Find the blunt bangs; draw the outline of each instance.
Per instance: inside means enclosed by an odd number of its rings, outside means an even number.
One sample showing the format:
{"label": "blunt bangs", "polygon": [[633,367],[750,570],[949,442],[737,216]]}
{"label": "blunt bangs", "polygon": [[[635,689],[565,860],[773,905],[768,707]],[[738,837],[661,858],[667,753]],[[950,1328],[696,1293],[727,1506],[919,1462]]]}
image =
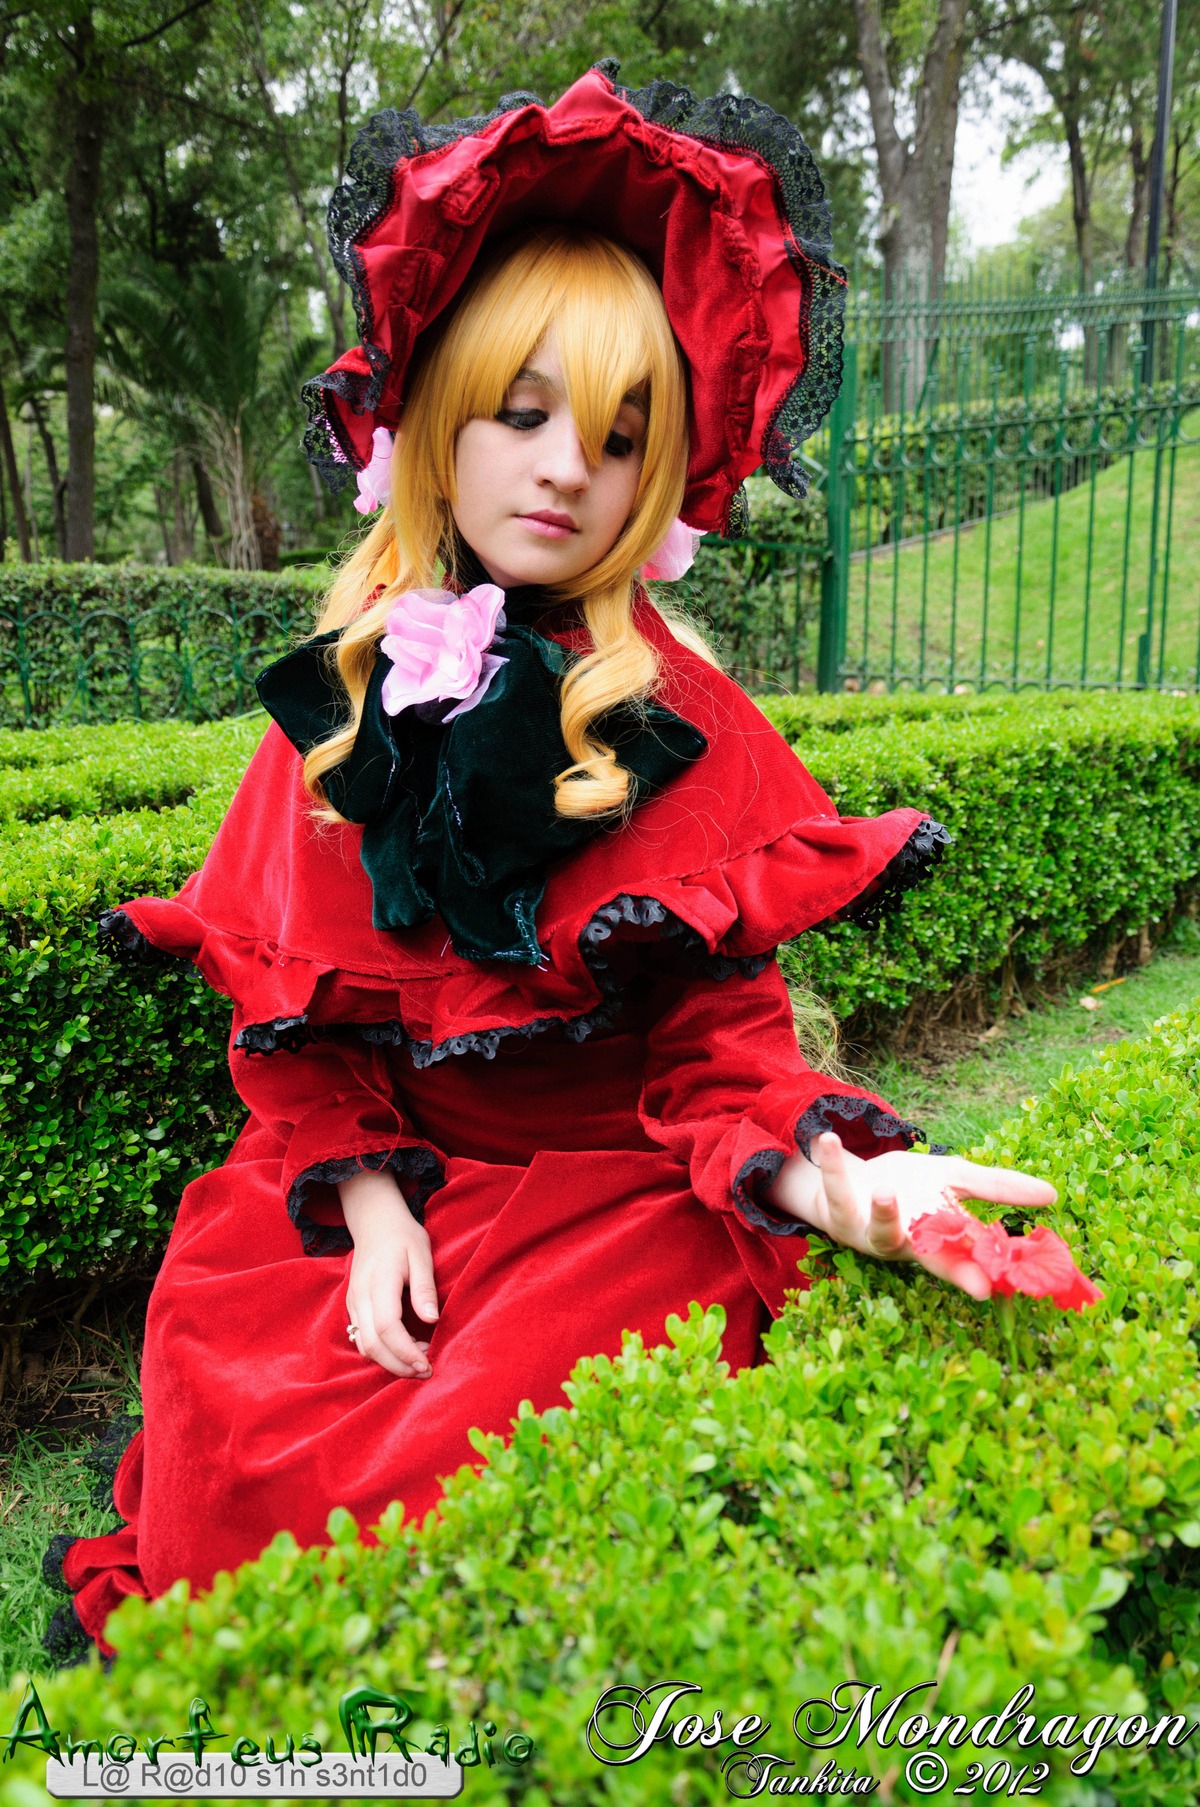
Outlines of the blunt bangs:
{"label": "blunt bangs", "polygon": [[642,264],[626,251],[599,237],[562,228],[530,237],[483,275],[456,315],[447,333],[443,365],[446,405],[440,416],[435,459],[447,495],[453,496],[453,441],[467,420],[495,416],[519,370],[528,363],[551,326],[555,327],[568,400],[588,462],[597,465],[625,395],[640,390],[649,414],[642,475],[659,458],[664,429],[678,431],[683,415],[681,362],[656,285]]}

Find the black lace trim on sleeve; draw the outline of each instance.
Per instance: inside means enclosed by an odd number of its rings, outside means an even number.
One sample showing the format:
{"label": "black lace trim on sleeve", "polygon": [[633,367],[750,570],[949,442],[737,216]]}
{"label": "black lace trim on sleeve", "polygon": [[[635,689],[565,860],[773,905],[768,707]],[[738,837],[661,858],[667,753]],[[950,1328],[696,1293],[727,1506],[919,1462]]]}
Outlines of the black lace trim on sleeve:
{"label": "black lace trim on sleeve", "polygon": [[840,910],[831,920],[837,922],[849,922],[863,928],[875,928],[885,914],[898,907],[904,894],[927,878],[953,844],[953,838],[942,824],[928,818],[919,823],[905,843],[892,858],[884,869],[857,898]]}
{"label": "black lace trim on sleeve", "polygon": [[[816,1136],[834,1128],[834,1118],[845,1124],[865,1119],[872,1134],[881,1139],[905,1138],[907,1147],[926,1140],[923,1130],[863,1097],[832,1094],[816,1099],[798,1120],[794,1132],[798,1152],[811,1159],[811,1145]],[[733,1190],[734,1202],[748,1223],[775,1235],[825,1236],[817,1227],[799,1220],[768,1213],[759,1199],[762,1191],[776,1179],[787,1157],[778,1149],[764,1149],[749,1157],[735,1176]],[[937,1144],[930,1146],[932,1153],[945,1154],[949,1149]]]}
{"label": "black lace trim on sleeve", "polygon": [[101,952],[126,964],[169,963],[173,957],[160,949],[145,936],[122,909],[106,911],[99,918],[96,925],[97,946]]}
{"label": "black lace trim on sleeve", "polygon": [[758,1194],[778,1176],[787,1156],[777,1149],[765,1149],[756,1153],[745,1161],[735,1177],[733,1191],[735,1205],[749,1224],[777,1236],[818,1235],[819,1231],[802,1220],[771,1213],[760,1203]]}
{"label": "black lace trim on sleeve", "polygon": [[425,1205],[429,1197],[444,1183],[445,1177],[441,1164],[433,1150],[426,1146],[410,1146],[399,1150],[367,1153],[360,1156],[327,1160],[307,1167],[293,1182],[287,1201],[288,1216],[300,1232],[303,1252],[307,1255],[319,1256],[339,1252],[353,1247],[353,1241],[345,1225],[332,1226],[316,1223],[303,1208],[314,1187],[320,1184],[335,1185],[363,1169],[378,1172],[388,1168],[401,1183],[411,1184],[412,1190],[407,1199],[409,1209],[418,1222],[423,1222]]}
{"label": "black lace trim on sleeve", "polygon": [[835,1128],[832,1118],[839,1118],[845,1123],[853,1123],[865,1118],[869,1131],[879,1139],[903,1137],[907,1148],[926,1139],[923,1132],[915,1125],[882,1108],[870,1099],[852,1095],[830,1094],[817,1099],[800,1117],[794,1131],[797,1149],[808,1158],[813,1140],[820,1134]]}

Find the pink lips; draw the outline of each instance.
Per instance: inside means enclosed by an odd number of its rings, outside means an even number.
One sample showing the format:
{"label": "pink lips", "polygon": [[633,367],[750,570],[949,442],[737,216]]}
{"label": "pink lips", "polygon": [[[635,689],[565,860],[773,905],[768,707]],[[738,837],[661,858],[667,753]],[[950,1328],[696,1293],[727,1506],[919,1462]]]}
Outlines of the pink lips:
{"label": "pink lips", "polygon": [[568,538],[578,530],[571,517],[551,511],[540,511],[536,513],[519,515],[518,519],[533,532],[548,539],[562,540]]}

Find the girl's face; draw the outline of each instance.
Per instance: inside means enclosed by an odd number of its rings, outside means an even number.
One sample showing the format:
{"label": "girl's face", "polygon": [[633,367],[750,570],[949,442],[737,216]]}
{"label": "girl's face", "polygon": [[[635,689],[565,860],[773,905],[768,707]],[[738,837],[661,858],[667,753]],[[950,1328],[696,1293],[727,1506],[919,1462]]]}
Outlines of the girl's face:
{"label": "girl's face", "polygon": [[598,465],[588,464],[568,402],[553,326],[513,382],[496,419],[471,419],[459,432],[455,447],[457,501],[452,511],[459,530],[498,586],[547,585],[574,579],[600,561],[616,541],[632,511],[640,479],[646,422],[645,404],[634,392],[624,397]]}

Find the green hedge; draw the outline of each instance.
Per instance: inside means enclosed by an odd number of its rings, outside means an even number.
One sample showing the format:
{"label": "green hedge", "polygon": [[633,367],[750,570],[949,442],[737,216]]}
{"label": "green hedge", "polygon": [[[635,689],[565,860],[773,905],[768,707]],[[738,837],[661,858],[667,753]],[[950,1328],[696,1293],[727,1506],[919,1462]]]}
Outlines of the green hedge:
{"label": "green hedge", "polygon": [[256,715],[193,728],[172,723],[0,734],[0,975],[5,1001],[0,1023],[0,1255],[9,1288],[48,1271],[68,1275],[162,1244],[186,1181],[223,1159],[241,1121],[227,1069],[228,1006],[185,962],[145,971],[125,969],[95,950],[95,919],[104,908],[143,892],[171,895],[202,861],[266,720]]}
{"label": "green hedge", "polygon": [[[188,966],[126,970],[94,952],[94,920],[103,909],[142,893],[172,894],[200,863],[265,722],[262,714],[195,727],[162,724],[0,735],[0,959],[7,1002],[0,1031],[0,1082],[7,1100],[0,1129],[0,1267],[10,1287],[46,1271],[69,1276],[162,1241],[186,1179],[220,1161],[242,1118],[225,1070],[228,1007]],[[784,967],[827,997],[840,1017],[885,1024],[914,1000],[1010,962],[1033,969],[1094,937],[1123,935],[1165,914],[1200,875],[1200,702],[1166,697],[1074,697],[1059,699],[800,699],[767,708],[849,815],[914,803],[951,825],[958,843],[930,884],[907,897],[899,914],[871,935],[845,926],[803,937],[784,951]]]}
{"label": "green hedge", "polygon": [[[922,994],[941,992],[963,977],[1035,972],[1100,936],[1116,939],[1161,919],[1200,876],[1200,698],[1062,693],[1044,698],[932,698],[784,699],[765,708],[845,814],[869,814],[911,802],[951,827],[957,844],[933,880],[906,899],[903,910],[868,937],[845,925],[793,942],[784,954],[784,970],[831,1000],[837,1014],[874,1033]],[[847,714],[863,724],[849,735],[835,731]]]}
{"label": "green hedge", "polygon": [[0,726],[44,728],[61,721],[96,723],[132,716],[148,721],[176,717],[201,721],[255,706],[253,678],[263,664],[312,630],[322,585],[328,582],[329,570],[284,575],[192,567],[39,563],[31,566],[0,564]]}
{"label": "green hedge", "polygon": [[[362,1683],[405,1696],[418,1710],[415,1739],[443,1720],[460,1736],[469,1718],[531,1733],[538,1748],[527,1771],[480,1767],[465,1782],[474,1802],[696,1804],[730,1799],[718,1766],[732,1747],[654,1750],[630,1770],[601,1768],[583,1742],[588,1717],[604,1689],[698,1682],[706,1717],[719,1707],[725,1729],[750,1712],[772,1722],[756,1747],[788,1760],[807,1759],[790,1730],[796,1706],[849,1678],[879,1685],[878,1705],[939,1677],[935,1709],[921,1693],[898,1715],[993,1714],[1028,1683],[1036,1718],[1195,1714],[1200,1667],[1200,1409],[1197,1192],[1200,1187],[1200,1006],[1057,1084],[977,1154],[1047,1173],[1061,1193],[1051,1220],[1106,1296],[1080,1315],[1018,1297],[1011,1318],[922,1274],[839,1253],[770,1330],[769,1363],[731,1378],[719,1360],[720,1308],[667,1321],[672,1346],[648,1351],[630,1336],[619,1358],[579,1362],[566,1391],[573,1407],[520,1416],[511,1439],[477,1437],[490,1466],[452,1481],[442,1516],[405,1529],[389,1507],[379,1547],[363,1547],[343,1509],[329,1520],[333,1547],[298,1551],[290,1534],[193,1602],[183,1583],[159,1603],[127,1602],[108,1630],[120,1653],[107,1681],[94,1663],[39,1685],[53,1724],[80,1736],[177,1731],[198,1693],[228,1737],[311,1733],[338,1749],[337,1697]],[[1058,1807],[1192,1807],[1200,1787],[1200,1737],[1181,1745],[1101,1750],[1091,1771],[1068,1775],[1087,1747],[943,1751],[950,1771],[941,1801],[966,1784],[968,1760],[1052,1763],[1039,1798]],[[902,1775],[909,1750],[870,1742],[834,1757],[892,1785],[875,1799],[922,1799]],[[39,1762],[22,1752],[0,1797],[6,1807],[33,1807]],[[12,1723],[20,1682],[0,1709]]]}

